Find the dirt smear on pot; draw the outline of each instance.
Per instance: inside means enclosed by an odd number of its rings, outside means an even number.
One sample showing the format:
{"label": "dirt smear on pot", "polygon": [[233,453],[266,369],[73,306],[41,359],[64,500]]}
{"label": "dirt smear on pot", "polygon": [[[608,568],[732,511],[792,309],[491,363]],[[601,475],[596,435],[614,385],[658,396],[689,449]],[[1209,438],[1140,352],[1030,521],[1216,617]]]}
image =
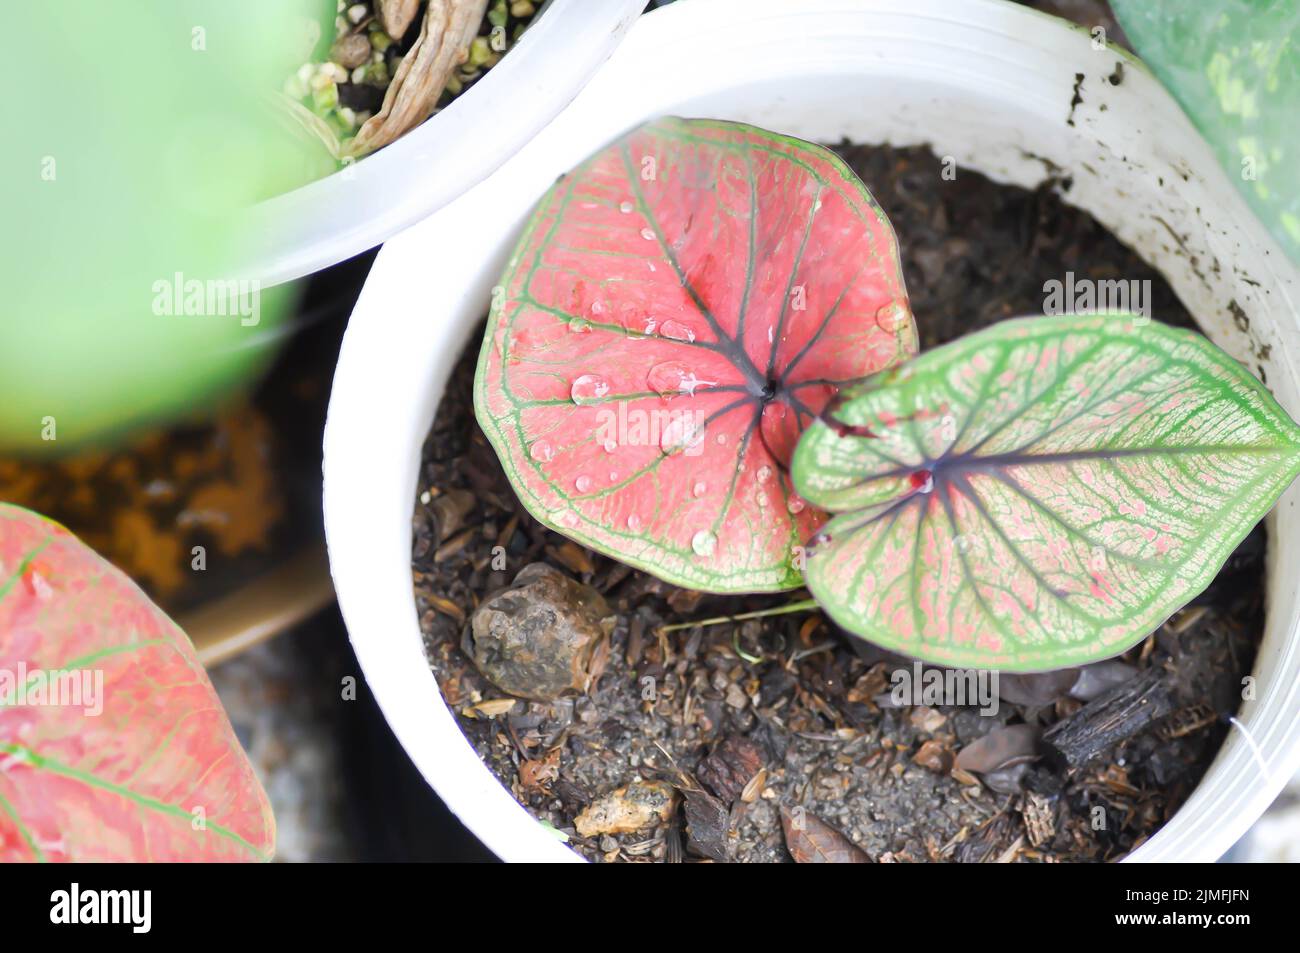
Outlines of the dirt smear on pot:
{"label": "dirt smear on pot", "polygon": [[[425,445],[414,515],[413,575],[427,658],[458,723],[486,765],[523,805],[585,857],[598,861],[1111,861],[1141,845],[1185,801],[1208,767],[1240,702],[1263,626],[1263,530],[1251,534],[1205,593],[1135,648],[1080,675],[1000,679],[998,705],[953,705],[896,691],[918,675],[911,662],[839,632],[820,614],[797,614],[662,634],[663,625],[775,606],[791,596],[718,597],[680,589],[587,550],[537,524],[519,504],[473,417],[471,391],[479,338],[459,362]],[[838,148],[875,195],[898,233],[910,298],[925,350],[1004,318],[1042,312],[1048,281],[1138,281],[1154,319],[1188,327],[1193,323],[1163,280],[1085,213],[1061,201],[1068,183],[1050,180],[1034,191],[994,183],[962,168],[946,180],[939,160],[924,148]],[[611,613],[609,631],[585,658],[587,690],[547,702],[513,698],[490,683],[467,654],[469,618],[482,602],[540,561],[599,592]]]}

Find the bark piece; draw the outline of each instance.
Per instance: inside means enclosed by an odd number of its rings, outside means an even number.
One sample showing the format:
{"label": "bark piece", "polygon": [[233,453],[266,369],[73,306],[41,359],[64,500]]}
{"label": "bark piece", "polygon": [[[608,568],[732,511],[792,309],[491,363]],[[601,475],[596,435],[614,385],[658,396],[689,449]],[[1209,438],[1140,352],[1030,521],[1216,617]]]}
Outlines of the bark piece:
{"label": "bark piece", "polygon": [[763,766],[763,753],[759,745],[748,738],[738,735],[731,735],[718,744],[701,762],[696,772],[698,779],[727,804],[733,803],[748,783]]}
{"label": "bark piece", "polygon": [[722,801],[701,790],[695,789],[683,789],[687,840],[687,848],[691,853],[720,862],[727,862],[731,859],[730,812]]}
{"label": "bark piece", "polygon": [[1118,743],[1124,741],[1174,710],[1175,703],[1163,669],[1151,668],[1116,686],[1080,709],[1073,715],[1051,727],[1043,736],[1044,746],[1053,759],[1072,769],[1081,767]]}
{"label": "bark piece", "polygon": [[485,12],[487,0],[429,0],[419,36],[401,62],[385,94],[384,103],[378,112],[365,122],[355,137],[342,147],[344,157],[358,158],[391,143],[425,120],[431,115],[444,88],[453,71],[466,60],[469,46],[476,35]]}

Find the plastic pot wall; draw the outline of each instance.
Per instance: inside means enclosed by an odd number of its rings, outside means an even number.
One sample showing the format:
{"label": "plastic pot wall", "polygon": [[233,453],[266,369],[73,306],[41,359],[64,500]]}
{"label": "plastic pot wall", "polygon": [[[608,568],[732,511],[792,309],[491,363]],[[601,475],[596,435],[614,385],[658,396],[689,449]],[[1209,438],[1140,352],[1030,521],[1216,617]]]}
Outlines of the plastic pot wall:
{"label": "plastic pot wall", "polygon": [[[421,448],[452,366],[478,326],[524,217],[555,177],[627,129],[655,115],[672,114],[742,120],[814,140],[930,145],[936,153],[1001,181],[1033,188],[1051,172],[1074,180],[1067,199],[1085,208],[1162,273],[1210,337],[1266,380],[1283,406],[1300,417],[1297,318],[1300,278],[1241,200],[1188,120],[1144,67],[1115,50],[1095,50],[1085,30],[996,0],[803,0],[715,0],[677,4],[645,16],[571,107],[481,186],[384,246],[353,316],[336,376],[325,443],[325,513],[334,581],[357,656],[388,721],[425,777],[474,833],[506,860],[576,860],[574,854],[521,808],[473,753],[444,703],[423,656],[411,584],[411,519]],[[1300,762],[1300,678],[1296,578],[1300,578],[1299,489],[1291,488],[1271,517],[1267,628],[1256,666],[1256,691],[1199,788],[1171,821],[1129,857],[1135,861],[1216,859],[1257,819]],[[1122,83],[1108,81],[1123,62]]]}
{"label": "plastic pot wall", "polygon": [[345,260],[380,243],[456,199],[493,172],[569,104],[623,38],[646,4],[641,0],[550,0],[516,46],[476,84],[442,111],[394,143],[337,173],[255,206],[250,215],[248,258],[240,271],[269,286],[303,276]]}

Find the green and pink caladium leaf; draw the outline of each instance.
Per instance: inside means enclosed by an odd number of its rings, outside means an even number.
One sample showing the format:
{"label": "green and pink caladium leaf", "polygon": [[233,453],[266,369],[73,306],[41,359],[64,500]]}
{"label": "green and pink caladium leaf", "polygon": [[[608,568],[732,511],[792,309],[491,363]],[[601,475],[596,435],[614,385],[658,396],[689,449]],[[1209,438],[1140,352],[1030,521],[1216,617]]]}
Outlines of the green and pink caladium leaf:
{"label": "green and pink caladium leaf", "polygon": [[269,859],[274,847],[274,821],[266,797],[186,636],[126,577],[57,524],[19,508],[0,503],[0,861],[225,861]]}
{"label": "green and pink caladium leaf", "polygon": [[1209,584],[1227,557],[1300,472],[1300,431],[1261,385],[1236,362],[1200,336],[1126,314],[1011,320],[943,346],[836,400],[802,438],[793,463],[794,484],[808,501],[836,513],[810,547],[806,579],[815,598],[839,625],[889,649],[941,664],[1030,672],[1072,666],[1119,653],[1142,639]]}
{"label": "green and pink caladium leaf", "polygon": [[780,590],[800,585],[801,546],[825,518],[792,492],[787,467],[799,435],[843,382],[862,379],[916,353],[916,338],[892,228],[864,186],[835,154],[809,143],[735,123],[665,118],[643,126],[596,154],[558,182],[539,203],[505,272],[489,320],[476,377],[476,414],[523,503],[542,523],[582,543],[676,584],[717,592]]}

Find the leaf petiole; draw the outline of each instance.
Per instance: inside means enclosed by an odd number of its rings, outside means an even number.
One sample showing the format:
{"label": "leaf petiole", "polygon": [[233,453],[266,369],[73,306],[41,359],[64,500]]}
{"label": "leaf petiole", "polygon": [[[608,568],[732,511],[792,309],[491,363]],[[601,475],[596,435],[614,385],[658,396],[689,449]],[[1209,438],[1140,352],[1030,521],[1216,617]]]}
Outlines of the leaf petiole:
{"label": "leaf petiole", "polygon": [[733,622],[740,622],[755,619],[819,609],[816,600],[810,598],[762,610],[672,624],[660,627],[658,631],[664,633],[691,628],[713,626]]}

